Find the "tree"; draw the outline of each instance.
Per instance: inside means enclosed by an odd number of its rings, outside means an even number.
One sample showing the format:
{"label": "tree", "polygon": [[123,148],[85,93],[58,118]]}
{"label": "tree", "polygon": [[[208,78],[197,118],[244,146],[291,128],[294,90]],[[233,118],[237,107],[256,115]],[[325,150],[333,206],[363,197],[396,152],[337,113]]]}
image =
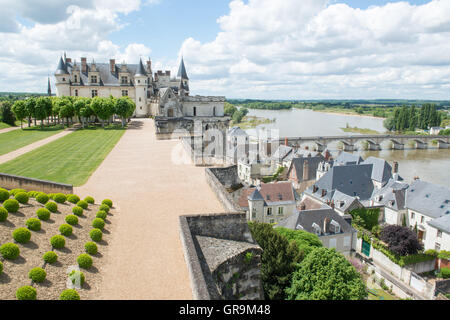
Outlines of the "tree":
{"label": "tree", "polygon": [[31,125],[31,120],[35,115],[35,109],[36,99],[32,97],[31,97],[27,99],[26,100],[25,104],[26,106],[28,121],[28,127],[32,126]]}
{"label": "tree", "polygon": [[319,239],[317,235],[307,232],[303,230],[293,230],[281,227],[276,227],[274,230],[283,236],[289,241],[293,241],[297,244],[301,254],[303,258],[310,253],[314,248],[323,246],[322,242]]}
{"label": "tree", "polygon": [[73,105],[71,101],[65,97],[60,99],[59,99],[58,103],[59,115],[60,118],[66,118],[67,124],[68,128],[69,126],[69,118],[73,117],[74,115],[74,110]]}
{"label": "tree", "polygon": [[88,100],[86,100],[83,107],[81,108],[79,112],[81,117],[81,120],[83,128],[85,127],[85,122],[86,120],[89,124],[89,118],[94,115],[94,113],[90,106],[90,101]]}
{"label": "tree", "polygon": [[388,249],[394,253],[400,256],[404,256],[417,253],[424,248],[423,247],[418,240],[417,236],[415,232],[406,227],[395,225],[388,225],[383,228],[380,233],[380,239],[388,245]]}
{"label": "tree", "polygon": [[9,101],[5,101],[0,104],[0,121],[1,121],[12,126],[16,125],[15,124],[15,121],[16,119],[12,110],[12,103]]}
{"label": "tree", "polygon": [[96,97],[92,99],[91,103],[91,107],[95,114],[100,119],[102,123],[102,127],[104,127],[104,121],[108,120],[112,115],[114,112],[114,104],[111,99],[98,97]]}
{"label": "tree", "polygon": [[12,110],[17,120],[19,120],[21,124],[21,128],[23,129],[22,121],[26,118],[27,114],[27,112],[25,102],[24,100],[17,100],[14,104],[12,108]]}
{"label": "tree", "polygon": [[253,237],[263,250],[261,261],[261,275],[265,297],[271,300],[283,300],[287,297],[285,290],[290,286],[292,275],[297,265],[301,260],[301,255],[297,245],[294,241],[290,242],[284,237],[275,231],[270,224],[254,222],[250,222],[249,226]]}
{"label": "tree", "polygon": [[354,267],[346,260],[344,256],[333,249],[323,248],[315,248],[300,264],[298,268],[293,275],[292,284],[286,291],[288,300],[361,300],[367,297],[366,287],[360,275]]}
{"label": "tree", "polygon": [[[85,106],[85,102],[86,104],[85,98],[77,98],[73,103],[74,113],[78,118],[79,122],[82,123],[81,115],[81,111]],[[84,128],[84,123],[83,126]]]}
{"label": "tree", "polygon": [[237,108],[233,105],[227,102],[225,102],[224,109],[224,114],[228,116],[233,117],[233,115],[237,110]]}
{"label": "tree", "polygon": [[44,125],[43,123],[44,119],[46,119],[48,115],[47,113],[50,108],[51,110],[52,103],[49,97],[41,97],[36,100],[35,109],[35,117],[36,119],[41,121],[41,127],[42,129]]}
{"label": "tree", "polygon": [[[354,223],[359,225],[367,230],[371,231],[374,227],[378,225],[378,221],[380,209],[378,208],[367,209],[365,208],[360,208],[351,211],[350,214],[352,216],[353,222]],[[361,219],[356,219],[359,217]]]}
{"label": "tree", "polygon": [[115,106],[115,113],[119,116],[121,117],[122,123],[122,127],[124,127],[127,118],[131,117],[136,107],[134,102],[128,97],[122,97],[118,99],[117,100]]}

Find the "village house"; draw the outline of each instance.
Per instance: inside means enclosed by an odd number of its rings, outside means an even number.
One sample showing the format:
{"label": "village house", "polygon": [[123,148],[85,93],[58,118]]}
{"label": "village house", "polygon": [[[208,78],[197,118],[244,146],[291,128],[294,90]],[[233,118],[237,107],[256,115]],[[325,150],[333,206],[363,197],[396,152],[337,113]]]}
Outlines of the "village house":
{"label": "village house", "polygon": [[318,209],[299,211],[279,222],[275,227],[282,227],[294,230],[303,230],[317,235],[324,246],[328,248],[333,248],[345,255],[349,256],[356,246],[357,233],[346,220],[329,207],[328,207]]}
{"label": "village house", "polygon": [[293,158],[290,162],[291,162],[290,166],[287,172],[287,176],[288,180],[292,182],[294,187],[300,195],[306,188],[313,184],[316,180],[316,174],[319,164],[324,160],[323,156],[317,153],[313,157],[310,152],[306,157],[302,155],[298,157]]}
{"label": "village house", "polygon": [[406,211],[405,203],[406,193],[409,186],[407,183],[397,180],[393,178],[389,180],[387,184],[383,188],[374,190],[374,192],[371,198],[371,206],[381,206],[383,211],[381,213],[384,217],[383,221],[388,224],[401,225],[406,224]]}
{"label": "village house", "polygon": [[250,188],[243,191],[238,201],[239,206],[247,213],[247,220],[268,223],[277,223],[283,219],[293,214],[297,211],[297,206],[301,199],[290,182],[278,182],[276,183],[263,183],[259,186],[255,188]]}
{"label": "village house", "polygon": [[269,161],[256,160],[252,160],[249,158],[243,158],[238,161],[238,175],[242,182],[246,183],[247,185],[251,185],[258,186],[261,182],[261,178],[265,176],[269,176],[274,174],[277,169],[276,165],[275,168],[272,163]]}

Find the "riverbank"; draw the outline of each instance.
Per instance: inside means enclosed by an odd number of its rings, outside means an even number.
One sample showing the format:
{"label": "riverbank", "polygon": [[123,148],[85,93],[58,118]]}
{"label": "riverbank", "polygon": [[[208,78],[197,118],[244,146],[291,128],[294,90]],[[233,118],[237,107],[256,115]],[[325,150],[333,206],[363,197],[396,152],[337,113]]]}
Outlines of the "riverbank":
{"label": "riverbank", "polygon": [[236,124],[232,123],[234,124],[231,126],[235,126],[239,127],[244,130],[254,128],[260,125],[272,123],[276,122],[276,120],[274,119],[270,119],[261,117],[251,116],[245,116],[240,123]]}
{"label": "riverbank", "polygon": [[334,109],[328,108],[330,109],[322,110],[318,110],[308,109],[310,110],[326,114],[330,114],[334,115],[339,114],[350,116],[363,117],[363,118],[380,119],[387,119],[383,117],[379,117],[371,115],[363,114],[359,114],[352,110],[348,110]]}
{"label": "riverbank", "polygon": [[350,127],[346,127],[344,128],[340,128],[342,131],[347,132],[363,134],[372,135],[381,134],[378,131],[366,128]]}

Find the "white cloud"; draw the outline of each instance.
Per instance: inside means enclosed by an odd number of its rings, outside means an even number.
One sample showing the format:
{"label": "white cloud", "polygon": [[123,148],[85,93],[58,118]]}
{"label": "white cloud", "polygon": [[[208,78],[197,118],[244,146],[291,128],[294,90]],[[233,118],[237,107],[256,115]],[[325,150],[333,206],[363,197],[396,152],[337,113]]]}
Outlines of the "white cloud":
{"label": "white cloud", "polygon": [[351,8],[345,4],[333,4],[326,0],[285,0],[281,1],[261,0],[235,0],[230,2],[230,13],[218,19],[221,29],[214,41],[202,43],[192,38],[186,39],[181,48],[191,77],[191,91],[209,94],[213,91],[231,97],[274,98],[367,98],[386,97],[450,99],[448,88],[450,79],[450,0],[435,0],[420,6],[412,5],[405,1],[370,7],[365,10]]}

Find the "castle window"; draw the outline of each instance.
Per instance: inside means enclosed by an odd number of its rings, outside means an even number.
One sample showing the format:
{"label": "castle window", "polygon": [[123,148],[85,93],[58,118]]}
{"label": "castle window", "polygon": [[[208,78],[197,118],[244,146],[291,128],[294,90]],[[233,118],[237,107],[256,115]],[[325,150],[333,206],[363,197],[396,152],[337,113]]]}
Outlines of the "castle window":
{"label": "castle window", "polygon": [[92,98],[99,96],[98,95],[98,91],[96,90],[92,90]]}
{"label": "castle window", "polygon": [[193,107],[193,116],[197,116],[197,108],[195,107]]}
{"label": "castle window", "polygon": [[267,210],[267,215],[270,216],[272,215],[272,208],[269,207]]}
{"label": "castle window", "polygon": [[442,238],[442,231],[441,230],[437,230],[437,236],[435,237],[439,238]]}
{"label": "castle window", "polygon": [[285,209],[282,207],[278,207],[278,215],[283,215],[283,211]]}
{"label": "castle window", "polygon": [[92,77],[91,75],[91,83],[97,83],[97,76],[93,75]]}
{"label": "castle window", "polygon": [[122,96],[128,96],[128,90],[122,90]]}
{"label": "castle window", "polygon": [[78,81],[77,75],[74,75],[74,82],[77,83]]}
{"label": "castle window", "polygon": [[75,93],[75,96],[78,96],[78,90],[76,88],[74,95]]}
{"label": "castle window", "polygon": [[121,84],[127,84],[128,82],[128,78],[126,76],[122,76],[121,79]]}
{"label": "castle window", "polygon": [[63,83],[65,80],[66,82],[65,78],[62,78]]}
{"label": "castle window", "polygon": [[139,97],[139,102],[141,102],[141,97]]}

